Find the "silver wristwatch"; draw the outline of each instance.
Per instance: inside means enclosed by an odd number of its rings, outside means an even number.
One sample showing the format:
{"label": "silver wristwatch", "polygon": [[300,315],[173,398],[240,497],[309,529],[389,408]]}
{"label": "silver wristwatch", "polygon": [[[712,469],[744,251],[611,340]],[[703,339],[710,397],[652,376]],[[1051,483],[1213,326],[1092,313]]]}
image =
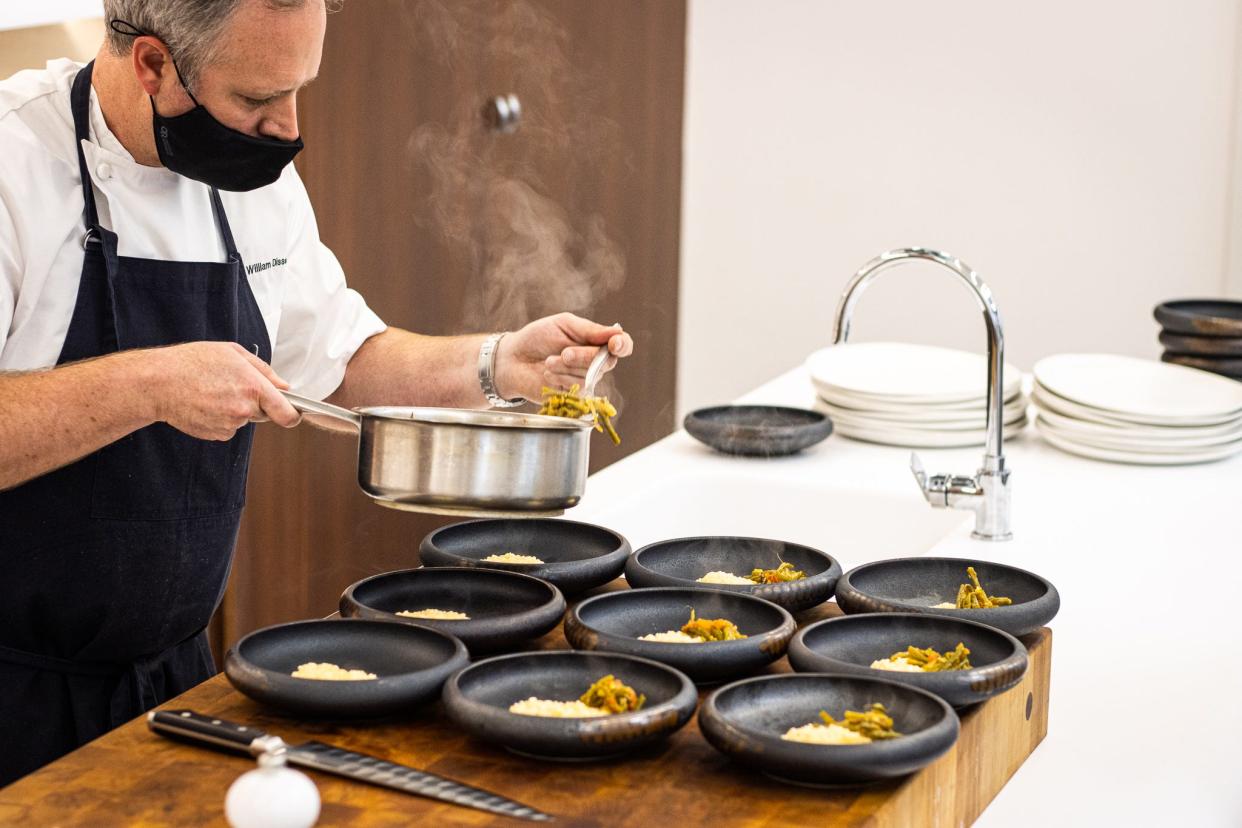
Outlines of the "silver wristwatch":
{"label": "silver wristwatch", "polygon": [[510,408],[520,406],[526,402],[524,396],[506,400],[498,394],[495,382],[495,373],[496,359],[499,342],[507,334],[503,332],[489,335],[484,341],[479,351],[478,364],[478,377],[482,391],[489,405],[498,408]]}

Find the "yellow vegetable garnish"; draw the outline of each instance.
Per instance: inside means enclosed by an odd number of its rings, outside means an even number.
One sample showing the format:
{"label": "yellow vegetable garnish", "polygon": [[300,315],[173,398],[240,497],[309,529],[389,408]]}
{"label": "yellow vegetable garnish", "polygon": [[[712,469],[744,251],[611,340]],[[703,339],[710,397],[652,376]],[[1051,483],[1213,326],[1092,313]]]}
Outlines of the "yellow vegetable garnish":
{"label": "yellow vegetable garnish", "polygon": [[955,607],[959,609],[990,608],[1011,605],[1012,601],[1009,597],[993,596],[987,595],[981,585],[974,568],[968,565],[967,573],[971,583],[960,585]]}
{"label": "yellow vegetable garnish", "polygon": [[604,397],[596,397],[584,398],[578,395],[580,385],[574,384],[567,392],[544,386],[542,390],[542,405],[538,413],[542,415],[558,416],[576,419],[589,415],[593,417],[595,430],[608,434],[615,444],[619,444],[621,440],[611,422],[611,418],[617,415],[617,409]]}
{"label": "yellow vegetable garnish", "polygon": [[638,694],[631,688],[610,674],[596,681],[578,700],[591,707],[605,710],[611,713],[633,712],[639,710],[645,702],[645,695]]}
{"label": "yellow vegetable garnish", "polygon": [[787,562],[783,562],[775,569],[753,569],[748,579],[758,584],[771,584],[795,581],[806,578],[804,571],[795,570],[792,564]]}
{"label": "yellow vegetable garnish", "polygon": [[963,645],[960,641],[954,650],[942,654],[933,649],[925,649],[909,646],[906,650],[895,653],[889,658],[893,661],[903,659],[927,672],[934,672],[973,669],[969,659],[970,650]]}
{"label": "yellow vegetable garnish", "polygon": [[746,635],[740,633],[736,625],[726,619],[697,619],[692,608],[689,622],[681,627],[681,632],[708,641],[720,641],[746,639]]}
{"label": "yellow vegetable garnish", "polygon": [[892,739],[903,735],[893,730],[894,721],[888,714],[883,704],[873,702],[867,712],[845,711],[843,720],[835,720],[832,716],[821,710],[819,714],[825,725],[835,724],[874,740]]}

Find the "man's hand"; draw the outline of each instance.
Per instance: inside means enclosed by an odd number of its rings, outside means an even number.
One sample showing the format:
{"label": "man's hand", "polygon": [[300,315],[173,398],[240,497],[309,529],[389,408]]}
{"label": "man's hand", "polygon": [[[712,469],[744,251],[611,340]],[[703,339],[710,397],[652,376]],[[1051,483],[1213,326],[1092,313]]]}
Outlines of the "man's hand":
{"label": "man's hand", "polygon": [[619,358],[629,356],[633,350],[633,339],[618,326],[604,326],[570,313],[561,313],[531,322],[519,330],[505,336],[500,342],[496,364],[496,383],[498,392],[505,398],[521,396],[531,400],[540,400],[543,386],[568,389],[572,384],[582,384],[588,368],[600,346],[607,344],[611,355],[604,364],[605,373],[615,367]]}
{"label": "man's hand", "polygon": [[285,427],[296,426],[301,416],[278,391],[289,387],[266,363],[236,343],[214,342],[194,342],[148,351],[155,368],[155,418],[193,437],[221,441],[231,439],[235,432],[248,422],[269,420]]}

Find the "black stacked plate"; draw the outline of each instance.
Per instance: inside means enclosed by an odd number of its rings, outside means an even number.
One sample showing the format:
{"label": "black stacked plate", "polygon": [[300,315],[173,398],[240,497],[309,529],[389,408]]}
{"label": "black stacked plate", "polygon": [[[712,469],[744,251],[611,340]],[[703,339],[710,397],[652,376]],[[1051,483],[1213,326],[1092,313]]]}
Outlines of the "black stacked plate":
{"label": "black stacked plate", "polygon": [[833,429],[833,422],[822,412],[790,407],[753,405],[727,405],[696,410],[685,417],[683,424],[686,431],[701,442],[723,453],[744,456],[772,457],[793,454],[818,443],[830,435]]}
{"label": "black stacked plate", "polygon": [[1155,308],[1154,315],[1163,328],[1159,339],[1164,348],[1163,361],[1208,371],[1242,381],[1242,301],[1203,299],[1164,302]]}

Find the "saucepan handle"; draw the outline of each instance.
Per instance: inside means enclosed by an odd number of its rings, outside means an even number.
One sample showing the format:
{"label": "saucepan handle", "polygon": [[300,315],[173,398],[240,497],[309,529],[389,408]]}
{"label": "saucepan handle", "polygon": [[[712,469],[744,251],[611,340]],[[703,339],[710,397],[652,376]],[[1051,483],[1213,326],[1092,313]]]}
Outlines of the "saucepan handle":
{"label": "saucepan handle", "polygon": [[357,430],[361,431],[361,417],[358,413],[345,408],[324,402],[315,400],[285,391],[280,391],[290,404],[301,413],[319,415],[346,422],[351,425]]}

